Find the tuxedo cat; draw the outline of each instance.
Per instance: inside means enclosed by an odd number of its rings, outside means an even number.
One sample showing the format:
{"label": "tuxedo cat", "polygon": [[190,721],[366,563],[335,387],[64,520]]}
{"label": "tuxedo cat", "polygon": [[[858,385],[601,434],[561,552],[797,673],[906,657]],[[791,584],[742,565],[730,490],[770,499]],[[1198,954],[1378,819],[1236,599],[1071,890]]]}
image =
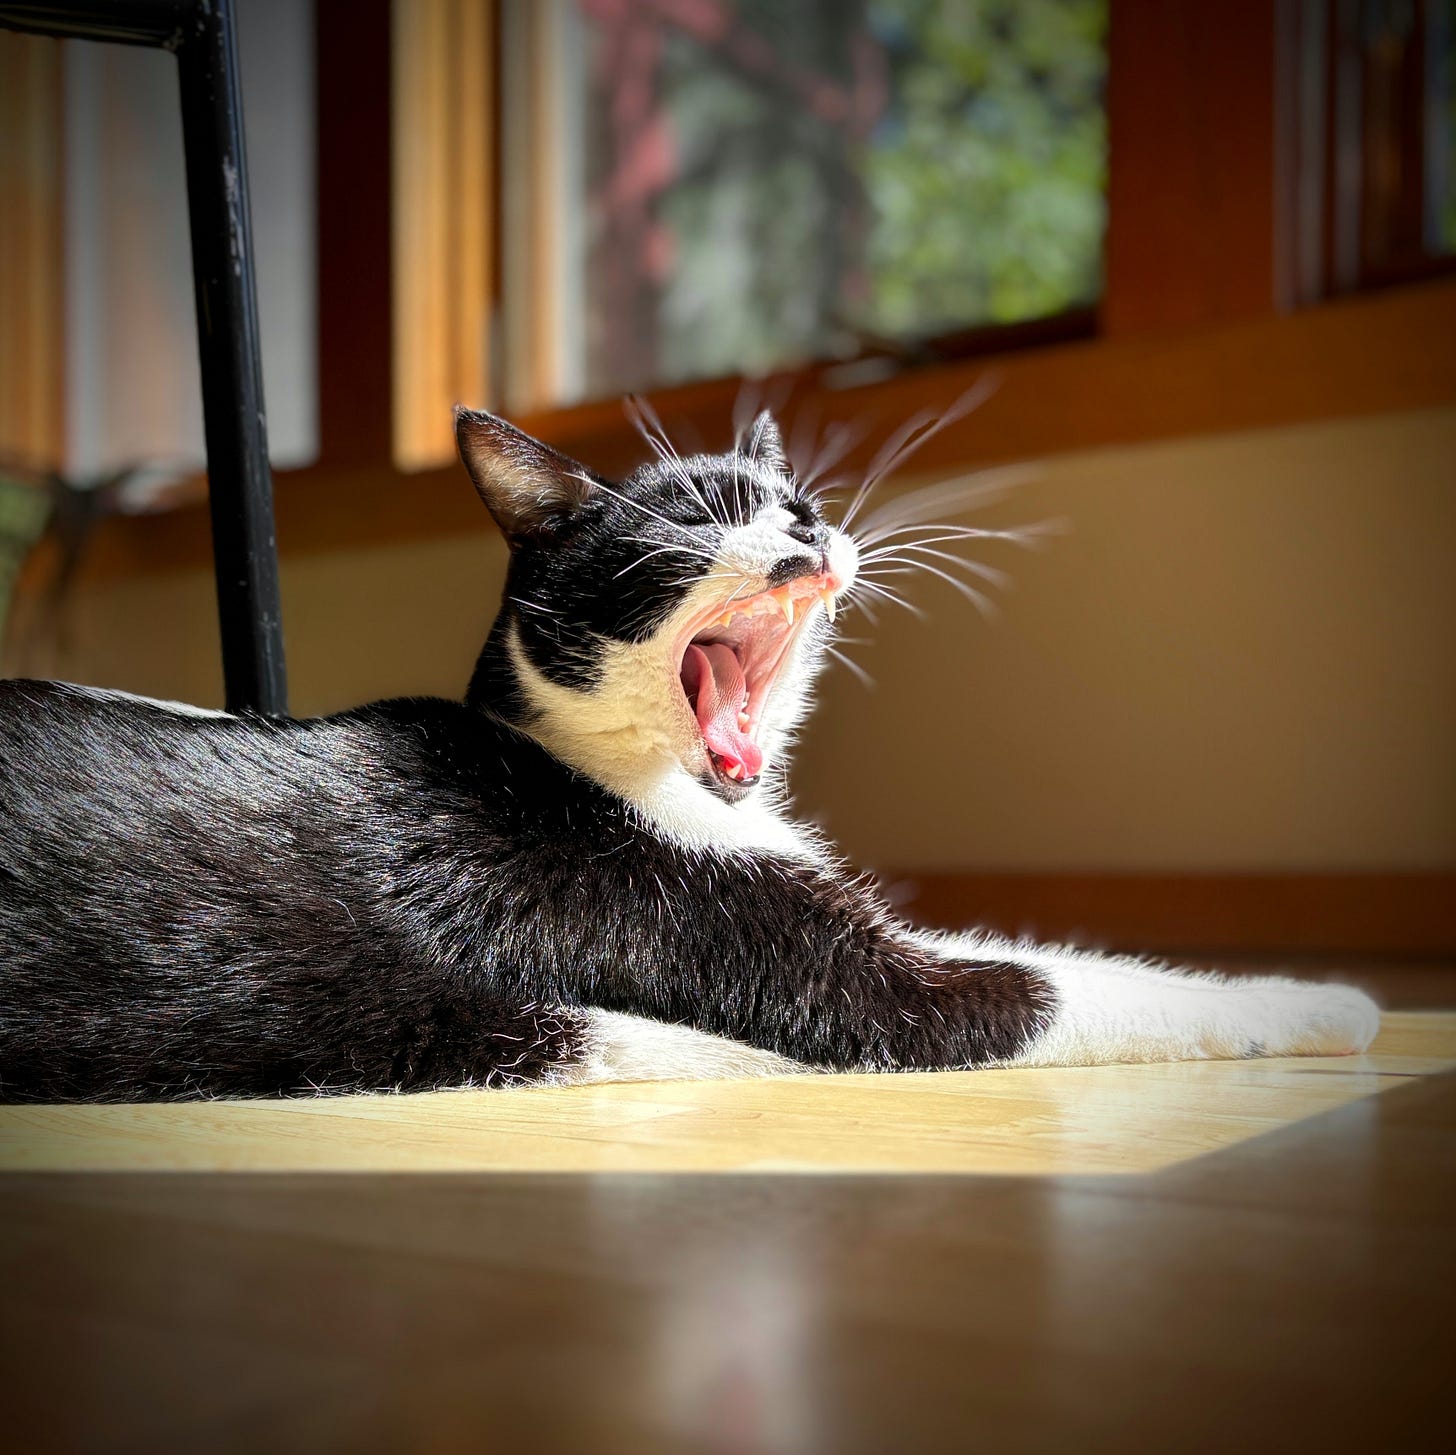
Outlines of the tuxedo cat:
{"label": "tuxedo cat", "polygon": [[0,1100],[159,1099],[857,1070],[1043,1065],[1360,1051],[1377,1030],[1377,1008],[1356,990],[1275,979],[1226,980],[979,934],[945,936],[912,929],[816,835],[787,816],[784,779],[789,747],[842,608],[869,582],[855,537],[827,523],[815,495],[793,477],[771,417],[761,414],[730,454],[682,459],[668,452],[613,484],[489,414],[459,411],[456,428],[465,465],[512,549],[504,600],[464,700],[395,699],[308,721],[227,715],[52,682],[0,683]]}

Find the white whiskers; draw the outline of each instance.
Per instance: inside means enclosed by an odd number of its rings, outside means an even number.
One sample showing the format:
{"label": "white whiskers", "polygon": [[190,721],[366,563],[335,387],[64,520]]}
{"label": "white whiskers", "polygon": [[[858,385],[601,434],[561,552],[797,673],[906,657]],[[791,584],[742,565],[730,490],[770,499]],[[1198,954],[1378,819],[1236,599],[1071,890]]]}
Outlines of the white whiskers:
{"label": "white whiskers", "polygon": [[662,524],[687,536],[695,542],[697,538],[690,528],[672,520],[624,494],[615,490],[601,481],[584,476],[579,476],[587,481],[592,487],[637,510]]}
{"label": "white whiskers", "polygon": [[866,689],[872,691],[876,689],[877,684],[869,672],[860,664],[856,662],[844,652],[832,645],[826,645],[825,651],[849,670]]}
{"label": "white whiskers", "polygon": [[[828,492],[843,486],[849,501],[839,513],[837,529],[852,538],[860,551],[857,575],[842,597],[845,605],[857,605],[877,627],[879,605],[901,606],[923,620],[926,615],[907,582],[929,575],[945,583],[987,617],[998,610],[993,594],[1010,587],[1008,572],[968,554],[973,545],[1004,543],[1031,550],[1066,526],[1055,519],[1010,529],[961,524],[955,518],[988,507],[1039,474],[1029,465],[995,467],[937,482],[868,507],[875,490],[905,466],[923,445],[983,404],[1000,385],[997,377],[987,373],[943,411],[922,410],[886,437],[857,482],[839,468],[866,435],[866,425],[836,420],[820,431],[817,419],[805,410],[792,428],[788,449],[793,485],[813,498],[821,511],[833,501]],[[727,500],[699,486],[648,399],[634,395],[624,403],[627,416],[674,481],[717,523],[729,527]],[[686,539],[680,544],[647,534],[631,538],[647,549],[616,575],[622,577],[661,556],[675,554],[704,563],[711,578],[714,555],[688,527],[594,480],[592,484]],[[744,385],[734,409],[735,445],[728,458],[736,494],[741,497],[742,447],[768,391],[764,384]],[[851,639],[838,637],[824,648],[868,687],[875,685],[870,674],[841,650]],[[705,578],[688,570],[675,583],[684,586]]]}
{"label": "white whiskers", "polygon": [[680,454],[672,443],[656,410],[645,396],[633,395],[625,399],[623,406],[629,420],[675,479],[679,481],[710,517],[722,524],[728,524],[721,512],[715,509],[711,500],[703,494],[688,471]]}
{"label": "white whiskers", "polygon": [[841,524],[841,529],[848,529],[870,494],[882,481],[904,465],[922,446],[948,426],[967,415],[992,395],[999,386],[999,377],[988,373],[939,414],[923,410],[899,427],[881,447],[873,458]]}
{"label": "white whiskers", "polygon": [[[901,580],[924,573],[942,580],[989,618],[998,611],[990,590],[1006,590],[1011,582],[1007,572],[959,552],[971,543],[1004,543],[1034,549],[1048,536],[1066,528],[1061,521],[1046,521],[1022,527],[1000,529],[959,524],[951,518],[990,505],[1039,474],[1034,466],[1018,465],[988,469],[941,481],[886,502],[860,519],[852,534],[860,550],[860,570],[848,596],[874,620],[872,601],[904,606],[922,619],[925,613],[910,601]],[[948,424],[965,416],[994,391],[996,381],[987,379],[978,383],[940,416],[922,411],[894,432],[874,456],[839,523],[841,531],[854,526],[873,490],[900,468],[925,443]]]}

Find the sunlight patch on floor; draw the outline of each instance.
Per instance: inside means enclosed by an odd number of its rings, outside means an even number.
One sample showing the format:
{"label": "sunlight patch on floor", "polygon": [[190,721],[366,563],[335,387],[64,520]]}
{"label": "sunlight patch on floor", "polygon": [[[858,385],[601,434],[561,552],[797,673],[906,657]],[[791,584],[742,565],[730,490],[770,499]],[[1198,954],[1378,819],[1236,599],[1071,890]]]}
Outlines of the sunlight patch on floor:
{"label": "sunlight patch on floor", "polygon": [[1150,1172],[1242,1142],[1456,1065],[1456,1013],[1389,1013],[1372,1053],[1358,1057],[880,1076],[825,1076],[753,1082],[675,1083],[168,1105],[0,1108],[0,1170],[617,1172],[1094,1174]]}

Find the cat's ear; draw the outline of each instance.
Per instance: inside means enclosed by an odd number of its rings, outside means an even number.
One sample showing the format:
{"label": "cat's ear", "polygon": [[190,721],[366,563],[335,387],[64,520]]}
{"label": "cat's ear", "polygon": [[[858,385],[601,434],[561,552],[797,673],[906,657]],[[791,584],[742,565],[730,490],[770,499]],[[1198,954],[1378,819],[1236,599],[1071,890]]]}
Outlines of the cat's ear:
{"label": "cat's ear", "polygon": [[778,473],[787,473],[787,463],[779,427],[770,412],[765,409],[758,414],[747,432],[741,452],[747,459],[753,460]]}
{"label": "cat's ear", "polygon": [[455,432],[460,455],[478,492],[510,543],[545,532],[563,521],[588,500],[596,489],[596,478],[581,465],[492,414],[455,407]]}

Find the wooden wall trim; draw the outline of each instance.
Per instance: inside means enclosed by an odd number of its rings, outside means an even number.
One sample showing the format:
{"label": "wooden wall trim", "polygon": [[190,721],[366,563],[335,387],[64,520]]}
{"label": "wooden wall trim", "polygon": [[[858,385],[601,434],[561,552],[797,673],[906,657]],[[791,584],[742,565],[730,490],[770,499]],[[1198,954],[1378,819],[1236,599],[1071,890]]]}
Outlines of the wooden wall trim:
{"label": "wooden wall trim", "polygon": [[1100,313],[1108,335],[1270,314],[1276,306],[1276,280],[1276,0],[1114,0],[1109,15],[1108,133],[1109,173],[1105,292]]}
{"label": "wooden wall trim", "polygon": [[61,154],[63,145],[63,73],[60,41],[0,30],[0,465],[10,463],[34,469],[59,468],[64,456],[64,264]]}
{"label": "wooden wall trim", "polygon": [[494,0],[413,0],[393,7],[392,87],[393,297],[393,459],[403,471],[438,465],[454,458],[452,406],[462,402],[478,406],[490,397],[489,355],[494,197]]}
{"label": "wooden wall trim", "polygon": [[321,459],[336,464],[388,461],[391,449],[391,190],[387,182],[391,134],[390,0],[315,0],[317,103],[319,441]]}
{"label": "wooden wall trim", "polygon": [[1399,958],[1449,958],[1456,954],[1456,873],[1245,874],[1052,874],[911,872],[886,876],[902,913],[925,925],[953,930],[978,925],[1002,931],[1119,950],[1188,955],[1229,954],[1342,955]]}
{"label": "wooden wall trim", "polygon": [[[948,405],[990,368],[1002,377],[999,390],[979,411],[929,443],[916,460],[916,470],[945,472],[1084,449],[1456,404],[1456,282],[1446,280],[1328,304],[1299,313],[1159,336],[1098,340],[969,364],[922,369],[881,384],[850,390],[828,390],[807,373],[792,382],[789,411],[812,404],[823,422],[858,418],[872,427],[864,449],[918,409]],[[335,461],[278,475],[276,497],[279,545],[284,555],[450,535],[486,527],[483,513],[457,466],[406,475],[378,459],[349,465]],[[113,519],[98,531],[88,578],[202,567],[210,560],[202,480],[182,489],[166,514]],[[626,423],[618,401],[518,418],[519,424],[597,469],[619,472],[642,460],[645,447]],[[657,392],[653,398],[675,438],[724,443],[741,383],[729,380]]]}
{"label": "wooden wall trim", "polygon": [[[947,407],[989,373],[1000,382],[995,394],[967,418],[930,441],[915,455],[918,472],[958,470],[1095,448],[1456,404],[1456,281],[1444,280],[1333,302],[1300,312],[1066,344],[907,371],[884,382],[844,390],[826,387],[817,371],[786,380],[789,414],[809,406],[823,423],[852,419],[870,427],[858,459],[868,458],[885,434],[919,410]],[[642,458],[642,443],[626,428],[618,401],[525,416],[520,425],[599,469],[617,470]],[[652,397],[670,432],[724,446],[741,381],[725,380],[654,392]]]}

